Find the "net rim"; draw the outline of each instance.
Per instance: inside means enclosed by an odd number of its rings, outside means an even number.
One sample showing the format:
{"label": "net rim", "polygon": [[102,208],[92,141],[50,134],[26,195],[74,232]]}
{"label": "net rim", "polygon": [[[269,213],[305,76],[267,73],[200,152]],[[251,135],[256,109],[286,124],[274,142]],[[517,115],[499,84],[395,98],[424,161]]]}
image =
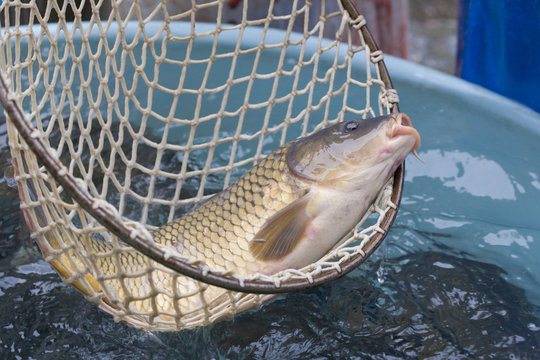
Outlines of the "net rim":
{"label": "net rim", "polygon": [[[241,279],[212,271],[171,255],[167,250],[154,245],[148,239],[149,233],[135,230],[120,219],[109,206],[91,196],[81,187],[80,180],[72,176],[40,137],[40,132],[32,126],[10,91],[10,85],[5,79],[4,74],[0,72],[0,100],[8,117],[31,150],[51,175],[81,207],[121,240],[138,251],[168,268],[198,281],[233,291],[260,294],[273,294],[306,290],[336,279],[350,272],[367,259],[378,247],[386,236],[397,215],[402,195],[404,180],[404,162],[399,166],[394,174],[391,201],[395,206],[388,209],[380,223],[380,228],[364,245],[363,253],[358,253],[339,263],[338,267],[327,270],[305,279],[292,279],[278,283],[259,279]],[[341,4],[351,20],[351,24],[361,33],[372,55],[380,51],[363,18],[349,0],[341,0]],[[392,90],[393,86],[382,56],[378,56],[377,61],[373,61],[378,70],[387,91]],[[399,113],[399,108],[397,102],[389,103],[389,113]]]}

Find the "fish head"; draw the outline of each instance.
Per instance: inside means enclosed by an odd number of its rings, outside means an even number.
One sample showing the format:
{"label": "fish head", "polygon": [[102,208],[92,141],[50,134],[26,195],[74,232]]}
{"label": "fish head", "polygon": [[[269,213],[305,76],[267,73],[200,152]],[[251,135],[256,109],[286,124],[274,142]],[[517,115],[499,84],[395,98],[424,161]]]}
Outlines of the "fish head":
{"label": "fish head", "polygon": [[402,113],[372,118],[352,120],[336,124],[297,141],[290,148],[287,155],[287,160],[290,170],[298,177],[321,184],[351,184],[360,185],[361,182],[372,181],[374,176],[388,178],[411,151],[414,152],[420,144],[420,134],[414,129],[408,116]]}

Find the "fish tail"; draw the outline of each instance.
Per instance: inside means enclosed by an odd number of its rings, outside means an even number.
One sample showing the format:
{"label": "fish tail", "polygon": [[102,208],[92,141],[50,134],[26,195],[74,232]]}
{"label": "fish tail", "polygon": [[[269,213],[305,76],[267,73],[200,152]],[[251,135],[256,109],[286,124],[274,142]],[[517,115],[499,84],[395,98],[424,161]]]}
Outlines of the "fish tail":
{"label": "fish tail", "polygon": [[[40,203],[33,182],[27,179],[24,185],[20,178],[17,185],[25,220],[32,233],[38,234],[33,238],[46,259],[66,283],[70,284],[82,293],[97,302],[100,308],[120,321],[126,322],[136,326],[143,327],[150,323],[169,329],[178,322],[173,315],[177,306],[189,318],[196,320],[208,311],[221,318],[234,313],[228,301],[230,296],[222,289],[212,286],[206,287],[202,293],[197,281],[183,276],[181,278],[165,269],[161,269],[155,262],[134,249],[110,242],[106,239],[85,233],[65,232],[52,226],[46,211],[56,211]],[[69,242],[64,238],[68,233],[91,259],[91,269],[84,265],[88,261],[82,261],[80,252],[66,246]],[[19,176],[17,164],[13,159],[13,166],[16,176]],[[179,300],[174,293],[187,294]],[[158,316],[146,315],[157,310]],[[176,292],[171,291],[173,287],[177,288]]]}
{"label": "fish tail", "polygon": [[[61,233],[50,230],[45,230],[50,222],[45,214],[43,207],[38,200],[37,194],[31,181],[27,180],[25,184],[27,192],[25,192],[21,181],[17,181],[17,187],[20,200],[22,205],[33,203],[38,203],[38,205],[30,207],[21,206],[22,211],[27,225],[32,233],[36,233],[41,230],[40,234],[34,237],[34,240],[38,246],[44,257],[59,274],[64,281],[71,284],[77,289],[87,296],[91,297],[101,292],[101,288],[96,280],[88,273],[84,275],[85,282],[79,275],[82,271],[76,271],[76,269],[82,270],[86,269],[82,262],[73,250],[63,250],[57,238]],[[11,163],[16,177],[20,175],[17,162],[14,158]],[[62,251],[60,254],[55,251]],[[33,212],[34,216],[30,213]]]}

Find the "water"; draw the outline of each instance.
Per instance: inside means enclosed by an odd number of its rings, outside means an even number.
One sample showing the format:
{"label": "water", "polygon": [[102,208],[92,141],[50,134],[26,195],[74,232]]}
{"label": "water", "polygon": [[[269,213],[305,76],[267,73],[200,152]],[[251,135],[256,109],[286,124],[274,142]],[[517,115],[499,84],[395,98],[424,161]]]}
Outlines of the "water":
{"label": "water", "polygon": [[[450,106],[444,111],[432,112],[441,105],[435,101],[428,103],[413,119],[424,138],[420,153],[426,164],[409,159],[403,200],[399,215],[384,245],[359,269],[341,279],[313,290],[284,296],[262,307],[208,327],[174,333],[148,333],[114,321],[75,290],[61,282],[30,240],[19,210],[16,191],[3,179],[0,183],[1,220],[0,257],[0,352],[2,358],[41,359],[104,359],[127,358],[170,359],[183,358],[267,358],[271,359],[336,358],[511,358],[536,358],[540,356],[540,322],[539,265],[535,257],[540,251],[540,234],[535,207],[540,201],[540,173],[536,156],[540,150],[539,134],[516,125],[511,127],[502,120],[489,119],[491,128],[486,127],[487,119],[480,117],[473,123],[456,116]],[[3,123],[0,138],[0,163],[3,169],[10,163]],[[412,106],[419,100],[404,94],[401,101]],[[416,95],[431,91],[420,88]]]}
{"label": "water", "polygon": [[[283,296],[257,309],[207,327],[173,333],[149,333],[117,323],[69,286],[62,283],[31,241],[19,210],[16,190],[9,187],[5,178],[0,184],[0,359],[108,359],[141,358],[149,359],[218,358],[238,359],[389,358],[540,358],[540,263],[536,260],[540,250],[540,231],[538,209],[540,201],[540,169],[538,161],[540,150],[540,121],[517,106],[463,85],[455,80],[386,58],[404,111],[408,113],[423,137],[419,152],[425,162],[424,166],[413,158],[408,159],[405,191],[398,217],[383,246],[361,267],[341,279],[312,290]],[[5,125],[0,121],[0,167],[3,171],[9,164]],[[167,166],[176,167],[183,159],[170,155]],[[537,121],[523,126],[524,118]]]}

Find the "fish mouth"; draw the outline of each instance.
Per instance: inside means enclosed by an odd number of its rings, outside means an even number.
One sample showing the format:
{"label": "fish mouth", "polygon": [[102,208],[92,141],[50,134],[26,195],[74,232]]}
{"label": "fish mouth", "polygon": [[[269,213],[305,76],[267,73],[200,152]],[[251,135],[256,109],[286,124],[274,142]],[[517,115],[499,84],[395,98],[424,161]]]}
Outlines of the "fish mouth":
{"label": "fish mouth", "polygon": [[415,152],[420,145],[421,140],[418,131],[413,127],[410,119],[407,115],[403,113],[399,113],[395,118],[395,122],[392,124],[390,132],[390,138],[394,138],[400,136],[411,136],[415,139],[415,143],[411,151]]}

